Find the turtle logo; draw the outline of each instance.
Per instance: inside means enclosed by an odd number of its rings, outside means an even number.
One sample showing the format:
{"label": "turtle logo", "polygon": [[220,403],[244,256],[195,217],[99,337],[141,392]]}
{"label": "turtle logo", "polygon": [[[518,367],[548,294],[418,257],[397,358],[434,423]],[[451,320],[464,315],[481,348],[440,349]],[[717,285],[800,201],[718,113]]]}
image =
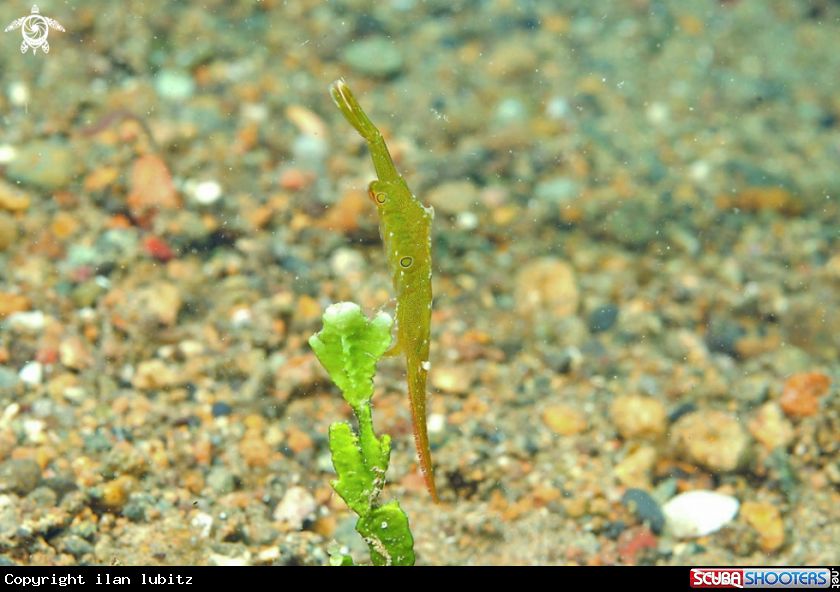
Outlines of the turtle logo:
{"label": "turtle logo", "polygon": [[65,30],[57,21],[40,15],[38,7],[34,4],[30,15],[13,21],[4,31],[7,32],[22,27],[23,42],[21,46],[21,52],[26,53],[28,47],[33,47],[33,56],[39,47],[43,49],[44,53],[48,53],[50,48],[47,39],[49,27],[64,32]]}

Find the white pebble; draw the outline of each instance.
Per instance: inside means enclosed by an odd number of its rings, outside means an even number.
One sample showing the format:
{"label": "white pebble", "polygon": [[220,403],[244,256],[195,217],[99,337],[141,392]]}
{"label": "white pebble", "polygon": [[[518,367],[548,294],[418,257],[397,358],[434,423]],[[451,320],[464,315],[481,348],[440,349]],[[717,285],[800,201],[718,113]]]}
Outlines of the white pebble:
{"label": "white pebble", "polygon": [[41,363],[37,362],[29,362],[23,366],[18,375],[21,381],[30,385],[36,385],[41,383],[43,379],[43,367]]}
{"label": "white pebble", "polygon": [[446,418],[444,414],[439,414],[433,413],[429,415],[427,425],[427,431],[432,434],[440,433],[443,432],[446,426]]}
{"label": "white pebble", "polygon": [[251,324],[253,317],[253,312],[247,308],[237,308],[231,315],[231,323],[234,328],[240,328]]}
{"label": "white pebble", "polygon": [[334,252],[330,258],[330,266],[334,274],[339,277],[344,277],[351,273],[359,273],[364,271],[366,264],[364,256],[359,252],[353,249],[347,248],[339,248]]}
{"label": "white pebble", "polygon": [[546,105],[545,113],[548,118],[557,120],[558,119],[565,119],[571,112],[570,104],[566,98],[561,96],[555,96],[550,98]]}
{"label": "white pebble", "polygon": [[2,144],[0,147],[0,164],[8,164],[14,161],[17,157],[17,150],[12,146],[8,144]]}
{"label": "white pebble", "polygon": [[287,525],[294,530],[301,530],[305,521],[313,518],[318,507],[315,499],[305,488],[298,486],[293,486],[287,490],[283,497],[276,507],[273,514],[273,519],[283,524]]}
{"label": "white pebble", "polygon": [[46,425],[44,421],[37,419],[23,420],[23,430],[26,437],[29,442],[35,444],[42,444],[47,441],[46,432]]}
{"label": "white pebble", "polygon": [[95,321],[97,317],[95,310],[90,307],[85,307],[78,310],[77,313],[79,320],[86,323],[91,323]]}
{"label": "white pebble", "polygon": [[8,326],[12,329],[18,331],[33,332],[39,332],[45,327],[45,315],[40,311],[23,311],[21,312],[16,312],[10,315],[7,320]]}
{"label": "white pebble", "polygon": [[196,202],[202,205],[211,205],[218,201],[222,196],[222,189],[220,184],[215,181],[205,181],[197,183],[188,183],[186,189]]}
{"label": "white pebble", "polygon": [[689,175],[692,180],[696,182],[702,182],[707,181],[711,173],[711,166],[709,162],[704,160],[699,160],[692,163],[689,168]]}
{"label": "white pebble", "polygon": [[156,76],[154,82],[155,89],[159,96],[165,99],[169,99],[175,101],[182,101],[192,96],[195,90],[195,82],[189,73],[177,70],[160,70]]}
{"label": "white pebble", "polygon": [[190,523],[193,527],[197,529],[200,538],[205,539],[209,537],[210,535],[214,520],[212,516],[203,512],[197,512],[193,517]]}
{"label": "white pebble", "polygon": [[185,340],[179,343],[178,348],[182,355],[186,358],[193,358],[204,353],[205,349],[203,344],[197,340]]}
{"label": "white pebble", "polygon": [[458,213],[456,220],[458,225],[460,229],[465,230],[473,230],[478,227],[479,222],[478,217],[473,212],[466,211]]}
{"label": "white pebble", "polygon": [[652,102],[647,107],[645,114],[648,122],[654,125],[662,125],[667,123],[670,119],[670,110],[666,104],[659,102]]}
{"label": "white pebble", "polygon": [[240,108],[240,114],[243,119],[249,121],[259,123],[265,122],[269,119],[270,113],[266,104],[244,103]]}
{"label": "white pebble", "polygon": [[690,491],[676,496],[663,505],[662,509],[666,519],[666,529],[674,536],[678,538],[697,538],[716,532],[736,516],[739,509],[739,501],[734,497],[709,491]]}
{"label": "white pebble", "polygon": [[71,403],[77,405],[81,404],[90,397],[87,392],[83,387],[75,386],[69,386],[63,389],[62,396]]}
{"label": "white pebble", "polygon": [[24,82],[16,81],[9,84],[7,88],[7,95],[11,104],[17,107],[21,107],[30,101],[30,92],[28,87]]}

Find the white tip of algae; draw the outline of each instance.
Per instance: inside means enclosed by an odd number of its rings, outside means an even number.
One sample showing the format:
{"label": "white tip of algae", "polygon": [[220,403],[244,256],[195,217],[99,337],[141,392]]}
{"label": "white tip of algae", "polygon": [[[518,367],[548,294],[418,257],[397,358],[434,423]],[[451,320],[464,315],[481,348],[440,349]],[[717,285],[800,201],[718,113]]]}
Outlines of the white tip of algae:
{"label": "white tip of algae", "polygon": [[360,307],[356,304],[352,302],[341,302],[330,305],[327,309],[324,317],[332,321],[347,314],[352,314],[360,310]]}

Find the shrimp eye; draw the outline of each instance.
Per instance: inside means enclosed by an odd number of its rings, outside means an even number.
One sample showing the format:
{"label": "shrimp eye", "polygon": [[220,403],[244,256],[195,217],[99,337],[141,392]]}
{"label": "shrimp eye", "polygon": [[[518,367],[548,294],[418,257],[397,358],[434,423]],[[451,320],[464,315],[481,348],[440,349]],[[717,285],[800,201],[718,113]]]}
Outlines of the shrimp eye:
{"label": "shrimp eye", "polygon": [[411,257],[402,257],[399,262],[402,268],[409,268],[412,264],[413,260]]}
{"label": "shrimp eye", "polygon": [[383,192],[377,192],[379,193],[374,193],[373,192],[372,197],[375,202],[379,204],[384,204],[387,200],[387,195]]}

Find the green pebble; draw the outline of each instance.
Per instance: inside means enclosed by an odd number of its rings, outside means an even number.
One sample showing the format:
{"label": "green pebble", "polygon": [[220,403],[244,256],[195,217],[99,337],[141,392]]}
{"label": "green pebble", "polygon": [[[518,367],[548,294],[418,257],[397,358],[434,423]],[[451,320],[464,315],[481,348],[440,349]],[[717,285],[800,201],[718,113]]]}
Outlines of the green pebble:
{"label": "green pebble", "polygon": [[64,187],[73,180],[76,173],[76,168],[75,164],[78,160],[78,156],[67,142],[55,139],[33,141],[20,148],[16,157],[7,165],[6,176],[10,179],[29,185],[33,185],[46,190],[56,190]]}
{"label": "green pebble", "polygon": [[342,51],[342,60],[354,70],[362,74],[380,77],[387,77],[395,75],[402,71],[404,62],[402,55],[395,44],[384,36],[376,36],[351,43]]}

